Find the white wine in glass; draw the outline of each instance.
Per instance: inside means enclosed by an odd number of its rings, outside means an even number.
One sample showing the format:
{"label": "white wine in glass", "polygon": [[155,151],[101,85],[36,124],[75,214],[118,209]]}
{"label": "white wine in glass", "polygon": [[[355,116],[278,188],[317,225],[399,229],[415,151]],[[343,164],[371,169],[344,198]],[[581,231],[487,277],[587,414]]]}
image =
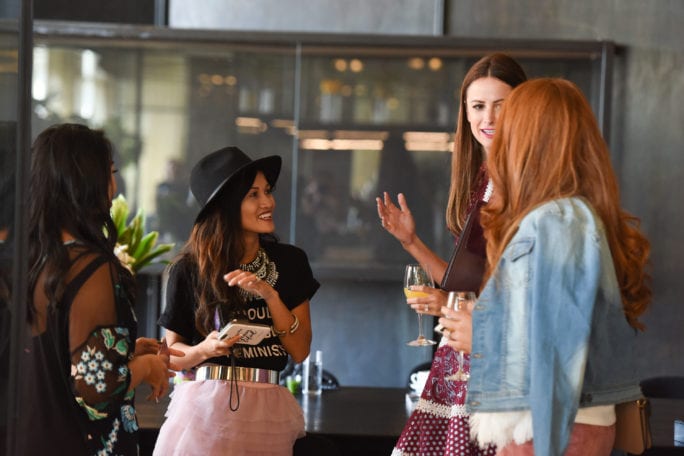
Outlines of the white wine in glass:
{"label": "white wine in glass", "polygon": [[[453,291],[448,293],[447,303],[447,307],[456,311],[462,311],[467,309],[468,303],[476,300],[476,296],[474,292],[465,292]],[[469,372],[466,371],[464,367],[464,351],[458,351],[458,371],[445,377],[446,380],[457,381],[467,381],[469,378]]]}
{"label": "white wine in glass", "polygon": [[[404,284],[404,292],[407,298],[423,297],[428,296],[427,293],[414,290],[411,287],[420,285],[434,287],[434,283],[430,273],[418,264],[410,264],[405,267]],[[425,337],[423,331],[422,313],[417,310],[419,332],[418,337],[406,344],[410,346],[426,346],[436,344],[436,342]]]}

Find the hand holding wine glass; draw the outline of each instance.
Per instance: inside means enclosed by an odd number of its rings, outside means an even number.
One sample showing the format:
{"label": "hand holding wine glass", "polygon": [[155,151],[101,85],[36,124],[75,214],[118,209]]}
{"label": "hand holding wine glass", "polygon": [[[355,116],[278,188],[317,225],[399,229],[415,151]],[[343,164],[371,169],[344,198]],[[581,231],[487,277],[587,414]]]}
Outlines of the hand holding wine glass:
{"label": "hand holding wine glass", "polygon": [[[407,298],[422,297],[428,296],[427,294],[413,289],[413,287],[421,285],[425,286],[434,287],[434,283],[430,273],[418,264],[410,264],[405,267],[404,284],[404,292]],[[432,345],[437,342],[426,338],[423,333],[422,315],[421,311],[417,311],[419,330],[419,334],[417,338],[407,343],[409,346],[423,346]]]}
{"label": "hand holding wine glass", "polygon": [[[447,302],[447,307],[455,311],[461,312],[467,310],[469,304],[475,301],[476,297],[475,293],[470,291],[466,292],[452,291],[454,292],[449,292]],[[458,350],[458,370],[453,374],[446,377],[446,380],[465,381],[469,380],[469,372],[465,370],[465,358],[463,350]]]}

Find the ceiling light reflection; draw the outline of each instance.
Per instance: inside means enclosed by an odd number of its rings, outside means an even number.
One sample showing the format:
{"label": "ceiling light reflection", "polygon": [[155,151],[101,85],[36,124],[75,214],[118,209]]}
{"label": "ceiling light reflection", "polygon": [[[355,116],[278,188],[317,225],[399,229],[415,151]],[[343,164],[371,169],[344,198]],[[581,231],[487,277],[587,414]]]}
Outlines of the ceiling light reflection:
{"label": "ceiling light reflection", "polygon": [[449,152],[453,150],[453,142],[445,142],[423,141],[406,141],[405,146],[406,150],[412,152]]}
{"label": "ceiling light reflection", "polygon": [[441,132],[412,131],[404,132],[402,136],[405,141],[418,141],[441,142],[448,142],[451,136],[451,133]]}
{"label": "ceiling light reflection", "polygon": [[374,150],[378,151],[383,149],[383,140],[359,139],[333,139],[309,138],[301,141],[300,144],[301,148],[305,150]]}
{"label": "ceiling light reflection", "polygon": [[416,70],[420,70],[424,68],[425,64],[424,60],[421,58],[415,57],[408,60],[408,67],[411,69]]}
{"label": "ceiling light reflection", "polygon": [[258,118],[246,117],[238,117],[235,119],[235,123],[240,133],[253,134],[259,134],[264,132],[268,129],[268,125],[262,121]]}
{"label": "ceiling light reflection", "polygon": [[294,125],[294,121],[289,119],[273,119],[270,123],[271,127],[276,128],[280,128],[285,130],[286,134],[294,135],[296,130]]}
{"label": "ceiling light reflection", "polygon": [[428,60],[428,67],[433,71],[438,71],[442,68],[443,64],[443,63],[442,59],[435,57],[432,58]]}
{"label": "ceiling light reflection", "polygon": [[359,72],[363,71],[364,65],[362,61],[358,59],[352,59],[349,64],[351,72],[359,73]]}
{"label": "ceiling light reflection", "polygon": [[425,152],[431,151],[438,152],[447,152],[452,150],[453,144],[450,133],[442,132],[408,131],[403,134],[403,138],[405,142],[405,146],[408,151]]}
{"label": "ceiling light reflection", "polygon": [[336,139],[358,139],[381,140],[386,140],[389,135],[389,131],[366,131],[344,130],[337,130],[333,132],[333,137]]}

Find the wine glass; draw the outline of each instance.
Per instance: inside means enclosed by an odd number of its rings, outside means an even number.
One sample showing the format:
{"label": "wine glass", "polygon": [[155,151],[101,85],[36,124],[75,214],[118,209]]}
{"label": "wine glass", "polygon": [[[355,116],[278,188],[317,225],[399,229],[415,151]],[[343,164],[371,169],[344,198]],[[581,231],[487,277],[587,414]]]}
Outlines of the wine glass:
{"label": "wine glass", "polygon": [[[434,282],[429,272],[418,264],[410,264],[405,267],[404,284],[404,292],[407,298],[426,297],[428,293],[412,290],[412,286],[422,285],[432,287],[434,287]],[[423,333],[422,313],[417,310],[419,332],[418,337],[406,344],[410,346],[426,346],[436,344],[436,342],[425,337]]]}
{"label": "wine glass", "polygon": [[[468,302],[473,302],[476,298],[475,293],[470,291],[464,292],[456,291],[448,292],[447,307],[456,311],[461,311],[467,308]],[[446,376],[446,380],[465,381],[469,380],[469,372],[466,372],[464,368],[464,351],[460,350],[458,353],[458,370],[453,374]]]}

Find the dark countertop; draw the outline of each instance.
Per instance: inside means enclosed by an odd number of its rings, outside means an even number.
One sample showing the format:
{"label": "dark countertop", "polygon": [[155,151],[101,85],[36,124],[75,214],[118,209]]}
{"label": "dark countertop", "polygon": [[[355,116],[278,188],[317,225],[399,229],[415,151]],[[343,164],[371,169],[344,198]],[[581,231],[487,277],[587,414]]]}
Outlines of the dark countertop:
{"label": "dark countertop", "polygon": [[317,434],[352,436],[385,437],[398,438],[410,414],[407,410],[405,396],[406,390],[401,388],[351,387],[342,387],[337,390],[324,391],[320,396],[310,395],[302,395],[297,397],[304,411],[307,432]]}
{"label": "dark countertop", "polygon": [[[405,394],[406,390],[402,388],[354,387],[342,387],[337,390],[324,390],[320,396],[308,395],[298,395],[297,399],[302,406],[304,413],[307,433],[329,435],[352,436],[385,437],[398,438],[408,418],[410,412],[407,408]],[[136,393],[136,408],[140,429],[159,429],[164,419],[164,414],[170,401],[168,395],[157,403],[145,400],[149,390],[146,386],[140,386]]]}
{"label": "dark countertop", "polygon": [[[329,437],[379,439],[394,441],[398,438],[410,414],[405,395],[406,390],[401,388],[357,387],[342,387],[337,390],[325,391],[319,396],[298,395],[297,400],[302,406],[304,413],[307,433]],[[673,449],[674,419],[684,419],[684,401],[660,399],[651,399],[652,413],[650,420],[654,446],[667,448],[684,453],[684,448]],[[140,386],[136,392],[136,408],[140,429],[155,431],[162,425],[169,400],[168,395],[157,402],[144,400],[150,392],[148,386]]]}

